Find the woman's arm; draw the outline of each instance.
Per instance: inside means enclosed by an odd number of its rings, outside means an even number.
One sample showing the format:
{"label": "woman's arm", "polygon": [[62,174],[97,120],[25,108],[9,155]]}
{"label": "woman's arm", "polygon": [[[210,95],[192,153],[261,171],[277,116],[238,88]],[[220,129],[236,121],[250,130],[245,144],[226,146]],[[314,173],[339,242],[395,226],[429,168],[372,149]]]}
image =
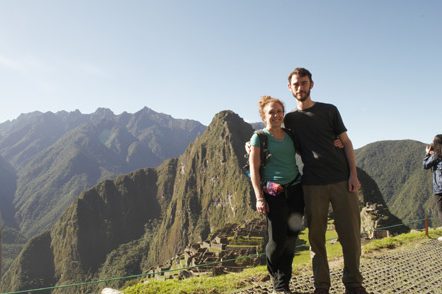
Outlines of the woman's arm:
{"label": "woman's arm", "polygon": [[434,160],[437,159],[432,155],[428,153],[427,153],[424,158],[423,161],[423,168],[425,169],[429,169],[433,167],[436,163],[438,161]]}
{"label": "woman's arm", "polygon": [[259,213],[267,214],[269,210],[268,205],[265,200],[261,185],[260,164],[260,147],[251,146],[249,158],[250,172],[251,180],[255,195],[256,199],[256,208]]}

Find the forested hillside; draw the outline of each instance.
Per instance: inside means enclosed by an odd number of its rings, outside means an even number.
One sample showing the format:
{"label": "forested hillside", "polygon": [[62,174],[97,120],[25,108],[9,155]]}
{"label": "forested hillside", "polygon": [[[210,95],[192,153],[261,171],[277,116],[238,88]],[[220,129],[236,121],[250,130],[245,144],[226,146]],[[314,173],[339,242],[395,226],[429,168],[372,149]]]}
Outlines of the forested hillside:
{"label": "forested hillside", "polygon": [[411,227],[422,227],[425,214],[429,216],[434,226],[442,225],[437,216],[434,200],[432,196],[431,171],[427,170],[423,170],[422,163],[425,152],[425,144],[417,141],[407,140],[400,140],[396,141],[383,141],[372,143],[356,150],[357,165],[369,175],[376,183],[391,212],[401,219]]}

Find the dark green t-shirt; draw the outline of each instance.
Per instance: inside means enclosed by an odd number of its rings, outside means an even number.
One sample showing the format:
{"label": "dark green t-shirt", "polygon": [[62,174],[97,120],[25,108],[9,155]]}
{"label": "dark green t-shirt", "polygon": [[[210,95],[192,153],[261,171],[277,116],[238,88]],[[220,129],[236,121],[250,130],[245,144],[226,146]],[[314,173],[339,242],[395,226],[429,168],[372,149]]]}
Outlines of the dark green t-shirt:
{"label": "dark green t-shirt", "polygon": [[338,110],[334,105],[324,103],[316,102],[311,108],[304,110],[296,110],[286,114],[284,121],[284,125],[294,133],[303,163],[304,163],[302,180],[303,184],[310,185],[319,185],[335,183],[348,180],[349,174],[349,168],[344,149],[336,148],[333,143],[337,136],[347,131]]}

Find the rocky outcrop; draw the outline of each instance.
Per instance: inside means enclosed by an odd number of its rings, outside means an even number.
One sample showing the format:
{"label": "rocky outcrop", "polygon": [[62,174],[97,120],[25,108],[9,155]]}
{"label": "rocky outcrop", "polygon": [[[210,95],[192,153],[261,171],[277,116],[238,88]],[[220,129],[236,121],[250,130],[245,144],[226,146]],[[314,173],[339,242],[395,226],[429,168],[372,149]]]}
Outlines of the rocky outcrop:
{"label": "rocky outcrop", "polygon": [[375,181],[364,171],[358,167],[358,175],[362,186],[360,194],[362,198],[360,199],[361,209],[361,233],[366,237],[371,238],[397,234],[407,232],[409,231],[409,227],[402,222],[403,221],[390,212]]}

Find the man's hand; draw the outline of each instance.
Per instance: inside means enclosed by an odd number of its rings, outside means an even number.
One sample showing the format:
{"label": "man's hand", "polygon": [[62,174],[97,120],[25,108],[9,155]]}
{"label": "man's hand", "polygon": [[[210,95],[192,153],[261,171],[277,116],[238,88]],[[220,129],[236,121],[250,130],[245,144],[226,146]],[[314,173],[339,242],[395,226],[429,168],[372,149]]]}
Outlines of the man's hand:
{"label": "man's hand", "polygon": [[338,138],[334,140],[333,143],[336,148],[343,149],[344,147],[344,145],[342,141]]}
{"label": "man's hand", "polygon": [[251,150],[251,146],[250,141],[247,141],[245,144],[245,150],[247,154],[250,154]]}
{"label": "man's hand", "polygon": [[361,185],[357,176],[358,175],[350,175],[348,182],[348,188],[350,192],[358,192],[361,187]]}

